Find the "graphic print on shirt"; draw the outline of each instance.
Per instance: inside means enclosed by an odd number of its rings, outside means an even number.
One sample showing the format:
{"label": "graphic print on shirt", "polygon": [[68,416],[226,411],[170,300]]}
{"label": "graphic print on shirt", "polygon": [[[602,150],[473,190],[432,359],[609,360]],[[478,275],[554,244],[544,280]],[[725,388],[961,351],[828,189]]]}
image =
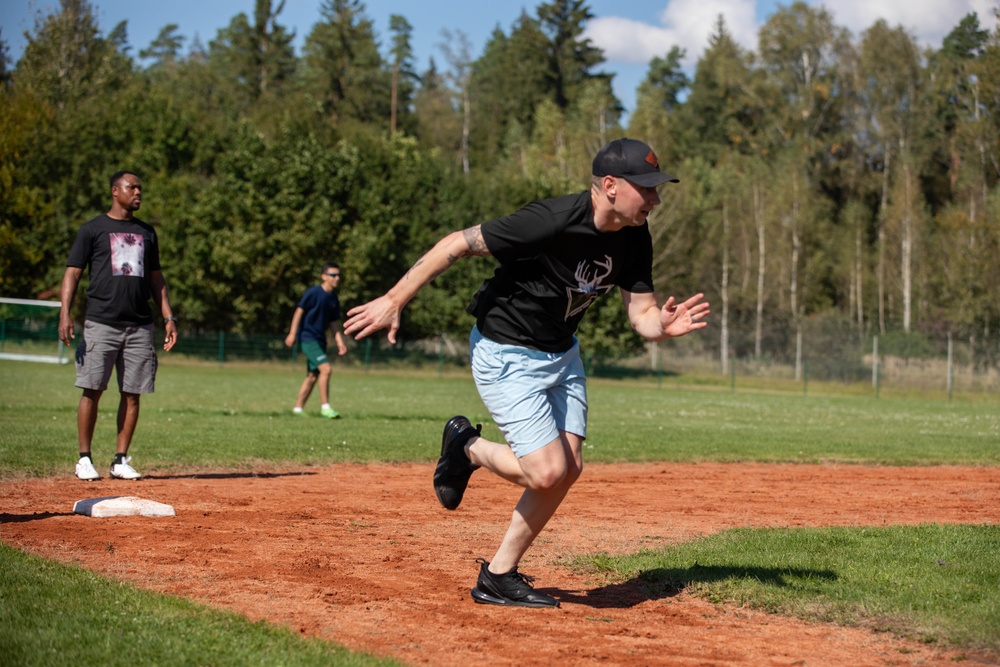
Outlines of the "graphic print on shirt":
{"label": "graphic print on shirt", "polygon": [[611,256],[605,255],[604,261],[597,261],[583,260],[576,266],[575,277],[578,283],[576,287],[566,287],[567,301],[566,320],[586,309],[595,299],[611,290],[614,286],[613,281],[606,284],[602,282],[612,274],[613,261]]}
{"label": "graphic print on shirt", "polygon": [[144,238],[142,234],[126,233],[110,233],[112,276],[144,277]]}

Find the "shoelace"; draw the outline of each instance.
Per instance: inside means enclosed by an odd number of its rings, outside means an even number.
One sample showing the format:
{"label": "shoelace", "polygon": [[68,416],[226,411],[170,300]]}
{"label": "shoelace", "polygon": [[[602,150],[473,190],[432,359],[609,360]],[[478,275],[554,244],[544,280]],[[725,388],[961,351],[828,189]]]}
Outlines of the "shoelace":
{"label": "shoelace", "polygon": [[533,588],[532,583],[535,577],[519,572],[516,567],[514,570],[505,574],[503,578],[511,578],[519,581],[530,588]]}
{"label": "shoelace", "polygon": [[[518,571],[516,566],[512,571],[499,575],[488,573],[493,577],[500,579],[513,579],[531,588],[533,588],[530,583],[534,581],[534,577],[525,574]],[[483,558],[477,558],[476,562],[481,565],[488,565],[488,562]]]}

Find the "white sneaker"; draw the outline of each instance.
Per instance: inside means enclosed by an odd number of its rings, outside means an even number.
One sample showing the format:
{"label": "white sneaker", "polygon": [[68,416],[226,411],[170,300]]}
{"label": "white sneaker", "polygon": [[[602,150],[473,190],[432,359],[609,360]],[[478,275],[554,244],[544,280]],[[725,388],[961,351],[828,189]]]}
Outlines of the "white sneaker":
{"label": "white sneaker", "polygon": [[141,474],[129,465],[132,457],[126,457],[122,463],[112,464],[111,469],[111,476],[115,478],[130,480],[135,480],[141,478]]}
{"label": "white sneaker", "polygon": [[80,480],[91,481],[100,479],[100,476],[89,457],[83,457],[77,462],[75,470],[77,476]]}

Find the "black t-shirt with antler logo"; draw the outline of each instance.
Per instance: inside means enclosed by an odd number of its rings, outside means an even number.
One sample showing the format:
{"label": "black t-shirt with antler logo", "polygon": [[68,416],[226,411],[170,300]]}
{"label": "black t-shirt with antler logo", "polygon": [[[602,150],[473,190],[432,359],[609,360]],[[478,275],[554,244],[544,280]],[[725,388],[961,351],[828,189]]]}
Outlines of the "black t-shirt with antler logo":
{"label": "black t-shirt with antler logo", "polygon": [[480,287],[468,310],[477,317],[477,325],[483,335],[498,342],[518,345],[548,352],[564,352],[573,345],[573,336],[587,308],[599,297],[617,286],[629,292],[648,293],[653,291],[651,272],[652,243],[647,224],[606,233],[599,232],[594,224],[590,192],[532,202],[510,216],[483,223],[481,229],[487,248],[500,263],[493,276]]}

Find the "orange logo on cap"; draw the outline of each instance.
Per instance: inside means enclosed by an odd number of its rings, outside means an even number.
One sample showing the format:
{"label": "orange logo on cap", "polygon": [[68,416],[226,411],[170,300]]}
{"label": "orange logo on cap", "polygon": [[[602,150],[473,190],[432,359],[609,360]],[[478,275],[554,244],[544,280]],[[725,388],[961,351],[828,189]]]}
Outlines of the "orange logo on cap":
{"label": "orange logo on cap", "polygon": [[656,156],[651,150],[645,158],[645,161],[649,164],[655,168],[658,168],[658,161]]}

